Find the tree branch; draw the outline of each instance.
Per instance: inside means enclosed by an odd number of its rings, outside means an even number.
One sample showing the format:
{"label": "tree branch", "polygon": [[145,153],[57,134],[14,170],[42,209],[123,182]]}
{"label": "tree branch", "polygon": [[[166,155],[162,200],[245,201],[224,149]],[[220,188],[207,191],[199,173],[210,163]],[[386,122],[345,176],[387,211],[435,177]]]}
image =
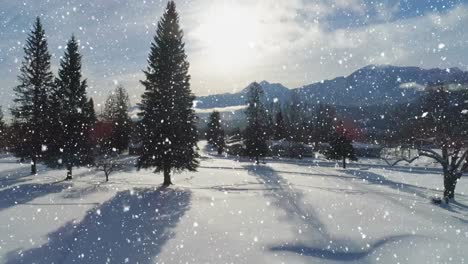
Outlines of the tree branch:
{"label": "tree branch", "polygon": [[448,163],[441,155],[434,151],[430,149],[418,149],[418,152],[419,156],[423,156],[431,158],[435,160],[441,164],[443,166],[447,166],[448,164],[446,163]]}
{"label": "tree branch", "polygon": [[392,163],[390,163],[387,159],[383,159],[387,164],[388,165],[392,167],[403,161],[404,161],[410,164],[416,160],[420,158],[420,156],[416,156],[418,157],[413,157],[415,158],[408,160],[410,159],[403,158],[399,159]]}
{"label": "tree branch", "polygon": [[456,168],[460,167],[463,161],[464,162],[465,160],[465,163],[461,170],[462,172],[467,169],[465,168],[468,167],[468,162],[466,162],[466,160],[468,156],[468,149],[466,150],[465,151],[462,156],[458,161],[456,165]]}

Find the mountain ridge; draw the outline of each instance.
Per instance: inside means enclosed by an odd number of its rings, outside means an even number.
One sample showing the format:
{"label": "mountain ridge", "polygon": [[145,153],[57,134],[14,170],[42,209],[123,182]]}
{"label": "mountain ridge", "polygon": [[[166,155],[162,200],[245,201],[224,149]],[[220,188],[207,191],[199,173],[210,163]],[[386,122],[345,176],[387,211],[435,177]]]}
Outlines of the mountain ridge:
{"label": "mountain ridge", "polygon": [[[265,97],[266,102],[276,101],[276,99],[283,102],[289,100],[293,94],[297,94],[302,100],[306,100],[312,103],[324,103],[345,106],[351,106],[404,103],[409,102],[419,97],[422,92],[421,89],[430,83],[445,82],[468,84],[468,73],[456,67],[444,69],[437,68],[425,69],[415,66],[376,65],[372,64],[356,70],[347,76],[340,76],[333,79],[325,80],[295,88],[290,89],[279,83],[270,83],[266,80],[259,83],[264,89]],[[246,96],[248,89],[251,83],[247,87],[236,93],[227,93],[197,97],[197,107],[202,109],[243,105],[246,103]]]}

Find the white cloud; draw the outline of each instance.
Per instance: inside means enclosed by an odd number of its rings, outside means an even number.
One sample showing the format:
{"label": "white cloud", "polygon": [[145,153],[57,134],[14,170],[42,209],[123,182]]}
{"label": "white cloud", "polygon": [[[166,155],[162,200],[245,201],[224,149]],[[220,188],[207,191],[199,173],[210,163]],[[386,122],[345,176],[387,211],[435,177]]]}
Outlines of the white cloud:
{"label": "white cloud", "polygon": [[[248,9],[255,13],[253,21],[261,27],[255,35],[255,49],[247,50],[244,60],[239,59],[239,69],[230,69],[223,78],[223,73],[219,73],[216,87],[220,87],[218,91],[230,86],[236,79],[239,83],[238,90],[253,79],[266,79],[276,82],[281,82],[292,88],[323,79],[347,74],[360,67],[370,64],[382,64],[413,65],[425,67],[450,67],[457,66],[466,70],[467,55],[465,51],[468,45],[462,41],[468,39],[468,31],[464,30],[464,25],[468,24],[467,7],[461,6],[443,14],[434,13],[404,20],[393,20],[396,5],[381,6],[381,12],[387,12],[381,17],[382,22],[355,28],[340,28],[331,30],[326,23],[316,22],[326,16],[323,12],[307,21],[297,19],[299,10],[308,9],[321,10],[320,4],[306,4],[300,1],[292,1],[291,6],[282,6],[278,9],[273,5],[265,5],[257,11],[254,7]],[[364,8],[360,1],[337,1],[334,5],[341,8],[355,6],[354,11],[359,12],[358,6]],[[213,68],[206,60],[199,59],[191,63],[199,69]],[[205,53],[200,58],[209,56],[210,48],[202,49]],[[440,42],[446,43],[446,49],[437,49]],[[228,67],[231,61],[227,60],[222,63]],[[235,54],[231,54],[233,61],[237,58]],[[242,44],[241,36],[237,41]],[[197,51],[191,55],[196,57]],[[191,40],[197,43],[197,38]]]}
{"label": "white cloud", "polygon": [[360,15],[364,15],[366,11],[366,5],[363,0],[337,0],[333,2],[335,2],[335,6],[340,9],[350,10],[351,11],[356,13]]}

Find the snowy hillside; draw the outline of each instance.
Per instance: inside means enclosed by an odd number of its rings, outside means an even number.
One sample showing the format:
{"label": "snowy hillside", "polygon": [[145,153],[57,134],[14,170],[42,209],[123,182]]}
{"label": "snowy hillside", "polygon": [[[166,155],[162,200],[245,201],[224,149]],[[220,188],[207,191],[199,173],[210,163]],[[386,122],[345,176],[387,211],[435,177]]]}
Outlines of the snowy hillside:
{"label": "snowy hillside", "polygon": [[[287,101],[294,92],[311,103],[326,103],[341,106],[364,106],[386,104],[405,103],[413,100],[421,95],[421,88],[430,83],[444,82],[459,83],[465,84],[468,83],[468,73],[457,68],[445,69],[424,69],[417,67],[402,67],[387,65],[370,65],[357,70],[348,76],[331,79],[290,90],[280,84],[272,84],[265,81],[260,83],[265,92],[266,102],[276,98],[283,102]],[[196,98],[202,103],[197,104],[199,108],[206,108],[236,106],[245,104],[246,99],[245,96],[247,88],[237,93],[205,96]]]}
{"label": "snowy hillside", "polygon": [[161,188],[162,176],[148,171],[135,171],[132,157],[122,158],[127,164],[124,170],[111,176],[110,182],[104,183],[103,173],[84,168],[77,170],[73,182],[63,182],[65,171],[40,168],[37,176],[28,176],[29,164],[18,164],[14,158],[3,155],[0,161],[0,263],[465,263],[468,237],[468,182],[463,178],[457,186],[457,201],[446,207],[431,205],[429,197],[441,194],[442,178],[438,168],[426,169],[403,165],[390,168],[377,160],[362,160],[345,170],[336,167],[335,163],[322,160],[267,160],[266,164],[257,165],[230,157],[216,156],[201,141],[202,159],[200,171],[176,175],[173,187]]}
{"label": "snowy hillside", "polygon": [[[197,97],[197,108],[203,109],[210,108],[222,108],[234,106],[245,105],[247,100],[246,96],[250,87],[253,84],[251,84],[245,88],[237,93],[228,93],[216,95],[205,96]],[[279,100],[285,101],[289,99],[291,93],[290,90],[281,84],[275,83],[270,83],[266,81],[263,81],[258,84],[263,88],[264,94],[264,102],[273,102]]]}
{"label": "snowy hillside", "polygon": [[468,73],[464,72],[457,68],[447,69],[424,69],[417,67],[400,67],[388,65],[369,65],[354,72],[350,75],[346,77],[342,77],[306,86],[297,90],[300,95],[306,98],[314,99],[319,98],[321,102],[345,106],[364,106],[384,104],[400,104],[412,101],[421,95],[421,88],[431,83],[445,82],[456,83],[468,83]]}

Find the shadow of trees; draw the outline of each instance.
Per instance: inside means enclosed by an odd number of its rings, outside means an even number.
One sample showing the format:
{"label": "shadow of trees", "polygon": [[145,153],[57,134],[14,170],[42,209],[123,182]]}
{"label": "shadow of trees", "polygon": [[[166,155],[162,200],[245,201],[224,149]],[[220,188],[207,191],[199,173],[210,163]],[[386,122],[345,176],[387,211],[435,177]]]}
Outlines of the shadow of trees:
{"label": "shadow of trees", "polygon": [[58,182],[56,183],[35,183],[23,184],[11,187],[0,191],[0,211],[11,207],[20,204],[24,204],[33,200],[39,197],[54,193],[58,193],[71,186],[69,183]]}
{"label": "shadow of trees", "polygon": [[[259,178],[271,191],[265,195],[273,201],[274,205],[285,212],[288,223],[294,227],[296,234],[298,229],[302,230],[301,235],[303,239],[297,238],[293,241],[284,242],[278,245],[273,245],[268,248],[274,252],[287,252],[297,254],[303,256],[311,257],[334,261],[358,261],[362,262],[367,257],[384,246],[389,243],[399,243],[404,240],[410,238],[427,238],[421,236],[406,234],[384,237],[376,241],[364,244],[344,238],[340,238],[330,234],[314,208],[306,202],[302,193],[293,186],[277,172],[268,166],[258,165],[245,166],[249,173]],[[333,240],[333,244],[329,243]]]}
{"label": "shadow of trees", "polygon": [[137,263],[141,264],[152,263],[152,259],[159,254],[163,246],[173,235],[173,229],[190,206],[191,192],[184,190],[178,190],[160,188],[156,189],[138,189],[120,192],[110,200],[99,207],[88,211],[82,221],[78,222],[72,221],[48,235],[48,242],[40,247],[27,250],[17,250],[7,253],[7,264],[18,263]]}
{"label": "shadow of trees", "polygon": [[[380,169],[384,169],[392,171],[407,172],[422,174],[429,174],[427,173],[436,174],[441,174],[443,169],[436,167],[432,168],[411,166],[402,166],[400,165],[390,166],[386,164],[372,163],[364,163],[359,161],[357,162],[350,162],[347,166],[348,168],[361,169],[366,168],[364,169],[373,168]],[[287,159],[280,159],[278,160],[268,160],[268,163],[291,164],[300,166],[315,167],[336,168],[336,161],[322,161],[310,159],[299,160]]]}
{"label": "shadow of trees", "polygon": [[396,190],[420,197],[420,198],[427,199],[429,198],[428,191],[435,192],[441,192],[434,189],[426,188],[410,184],[395,181],[388,179],[382,175],[370,171],[354,170],[348,170],[350,169],[342,171],[349,175],[366,181],[371,184],[383,185]]}
{"label": "shadow of trees", "polygon": [[297,191],[282,177],[273,169],[269,166],[257,165],[248,165],[246,167],[249,173],[258,177],[267,188],[271,190],[270,192],[266,192],[265,195],[272,200],[274,205],[286,212],[287,220],[302,224],[303,227],[298,226],[297,228],[303,230],[309,229],[315,232],[314,236],[316,237],[325,238],[327,233],[325,227],[317,217],[317,214],[313,208],[304,204],[306,204],[303,199],[303,195],[301,192]]}
{"label": "shadow of trees", "polygon": [[387,244],[393,243],[398,245],[400,243],[404,240],[410,238],[415,238],[415,237],[424,239],[427,238],[423,236],[409,235],[398,235],[394,236],[391,236],[378,240],[370,245],[364,249],[357,250],[347,250],[343,247],[339,248],[327,248],[311,247],[307,245],[300,244],[292,245],[286,245],[276,246],[269,248],[273,251],[279,251],[295,253],[300,255],[319,258],[331,260],[336,261],[360,261],[380,248]]}
{"label": "shadow of trees", "polygon": [[30,172],[31,170],[29,166],[24,166],[18,168],[7,170],[2,170],[0,178],[0,188],[5,188],[10,186],[15,185],[28,181],[32,177]]}

